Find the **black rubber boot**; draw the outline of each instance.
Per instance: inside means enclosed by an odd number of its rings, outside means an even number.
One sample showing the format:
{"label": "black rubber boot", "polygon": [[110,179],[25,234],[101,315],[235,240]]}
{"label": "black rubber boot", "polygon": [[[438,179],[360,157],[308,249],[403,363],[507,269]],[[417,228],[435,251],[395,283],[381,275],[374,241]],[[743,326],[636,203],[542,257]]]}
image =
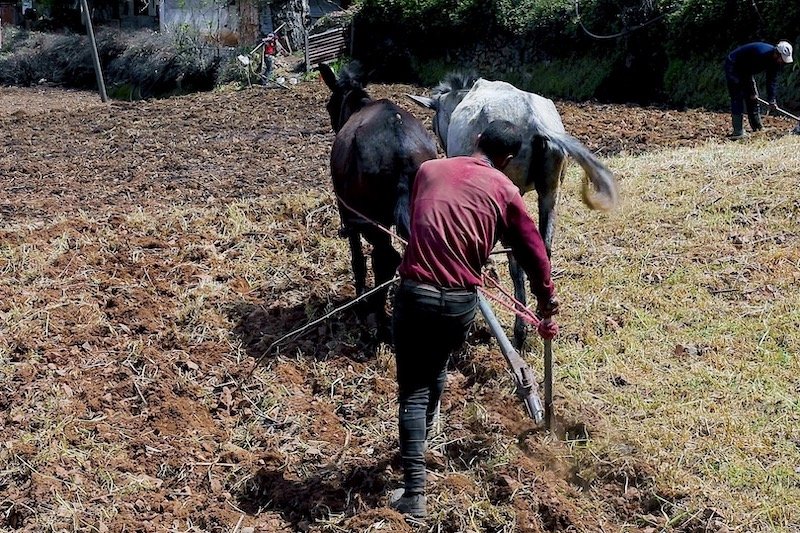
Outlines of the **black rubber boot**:
{"label": "black rubber boot", "polygon": [[733,129],[732,133],[728,135],[728,138],[733,139],[742,139],[745,135],[743,127],[743,115],[737,114],[732,116],[732,125]]}
{"label": "black rubber boot", "polygon": [[423,518],[427,515],[426,502],[426,498],[424,494],[420,494],[406,495],[404,489],[397,489],[392,494],[390,498],[390,507],[403,514],[407,514],[415,518]]}
{"label": "black rubber boot", "polygon": [[748,113],[748,120],[752,131],[754,132],[761,131],[763,128],[760,112],[756,111],[754,112]]}

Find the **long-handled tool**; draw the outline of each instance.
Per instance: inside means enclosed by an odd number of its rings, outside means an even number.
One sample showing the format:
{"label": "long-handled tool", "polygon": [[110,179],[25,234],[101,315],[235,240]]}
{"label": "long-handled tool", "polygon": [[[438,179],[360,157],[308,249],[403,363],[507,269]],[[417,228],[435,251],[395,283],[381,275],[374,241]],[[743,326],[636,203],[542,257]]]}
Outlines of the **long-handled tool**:
{"label": "long-handled tool", "polygon": [[796,116],[789,112],[776,106],[772,107],[769,102],[766,101],[759,97],[756,99],[761,103],[766,105],[788,118],[792,119],[798,122],[794,129],[793,128],[792,133],[796,134],[800,134],[800,117]]}
{"label": "long-handled tool", "polygon": [[[512,345],[483,294],[478,294],[478,305],[492,333],[496,338],[502,353],[513,373],[516,384],[516,392],[525,405],[528,414],[534,421],[538,425],[545,421],[545,410],[536,389],[536,380],[532,371]],[[546,355],[550,344],[548,340],[545,346]],[[547,362],[544,367],[547,369]]]}

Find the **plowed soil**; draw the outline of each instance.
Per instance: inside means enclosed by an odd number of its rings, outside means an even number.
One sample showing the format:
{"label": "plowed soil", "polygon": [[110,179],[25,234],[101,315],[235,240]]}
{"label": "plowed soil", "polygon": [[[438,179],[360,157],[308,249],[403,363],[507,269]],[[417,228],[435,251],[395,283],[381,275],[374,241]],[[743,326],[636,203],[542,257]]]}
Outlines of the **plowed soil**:
{"label": "plowed soil", "polygon": [[[372,342],[370,327],[348,312],[284,348],[247,379],[255,360],[273,339],[353,297],[347,250],[337,236],[338,217],[332,202],[326,161],[333,136],[325,109],[327,90],[317,81],[284,90],[258,88],[143,102],[101,104],[94,94],[47,89],[0,89],[0,530],[9,531],[410,531],[420,527],[385,507],[385,493],[400,481],[396,450],[393,364],[390,349]],[[585,427],[567,422],[562,432],[568,443],[534,430],[519,408],[486,331],[478,331],[452,373],[443,410],[445,436],[432,443],[430,506],[439,531],[653,530],[667,523],[646,469],[633,464],[627,471],[599,469],[588,482],[568,460],[570,444],[587,438]],[[727,114],[560,102],[566,129],[601,155],[644,152],[667,146],[695,146],[729,131]],[[403,94],[423,89],[396,85],[374,87],[371,94],[404,103]],[[768,135],[780,135],[792,125],[770,117]],[[429,115],[408,105],[417,116]]]}

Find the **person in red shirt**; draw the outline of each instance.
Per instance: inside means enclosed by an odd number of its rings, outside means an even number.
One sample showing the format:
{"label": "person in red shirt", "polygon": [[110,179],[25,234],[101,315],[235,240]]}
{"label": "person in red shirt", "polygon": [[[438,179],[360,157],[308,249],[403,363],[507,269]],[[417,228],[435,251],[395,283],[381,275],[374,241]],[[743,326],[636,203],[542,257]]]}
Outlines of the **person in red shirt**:
{"label": "person in red shirt", "polygon": [[404,474],[404,487],[391,495],[390,506],[399,511],[420,518],[426,515],[424,455],[427,439],[445,382],[447,361],[451,353],[461,347],[475,316],[477,301],[477,287],[482,284],[481,271],[498,239],[511,248],[517,260],[529,276],[532,292],[537,298],[539,316],[549,320],[559,309],[551,276],[551,266],[542,237],[527,211],[518,188],[501,172],[518,153],[522,142],[518,128],[508,121],[493,121],[481,132],[473,156],[426,161],[420,168],[413,184],[410,212],[410,237],[399,271],[401,282],[394,301],[393,332],[397,367],[400,453]]}

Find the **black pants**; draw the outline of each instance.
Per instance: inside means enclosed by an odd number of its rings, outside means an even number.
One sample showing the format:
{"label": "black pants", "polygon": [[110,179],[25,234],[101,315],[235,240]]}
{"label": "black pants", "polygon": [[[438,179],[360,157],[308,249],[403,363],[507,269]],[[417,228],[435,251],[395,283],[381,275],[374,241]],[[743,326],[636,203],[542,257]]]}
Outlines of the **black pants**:
{"label": "black pants", "polygon": [[399,404],[399,439],[406,494],[424,494],[425,484],[425,453],[427,437],[445,383],[447,362],[451,353],[462,346],[475,315],[477,298],[475,290],[459,289],[438,289],[432,286],[403,281],[395,296],[393,319],[393,333],[396,357]]}
{"label": "black pants", "polygon": [[746,107],[748,115],[754,113],[759,110],[757,101],[755,99],[756,92],[754,80],[752,76],[743,76],[736,72],[733,64],[730,60],[726,60],[725,69],[726,81],[729,93],[731,104],[731,115],[743,115]]}

